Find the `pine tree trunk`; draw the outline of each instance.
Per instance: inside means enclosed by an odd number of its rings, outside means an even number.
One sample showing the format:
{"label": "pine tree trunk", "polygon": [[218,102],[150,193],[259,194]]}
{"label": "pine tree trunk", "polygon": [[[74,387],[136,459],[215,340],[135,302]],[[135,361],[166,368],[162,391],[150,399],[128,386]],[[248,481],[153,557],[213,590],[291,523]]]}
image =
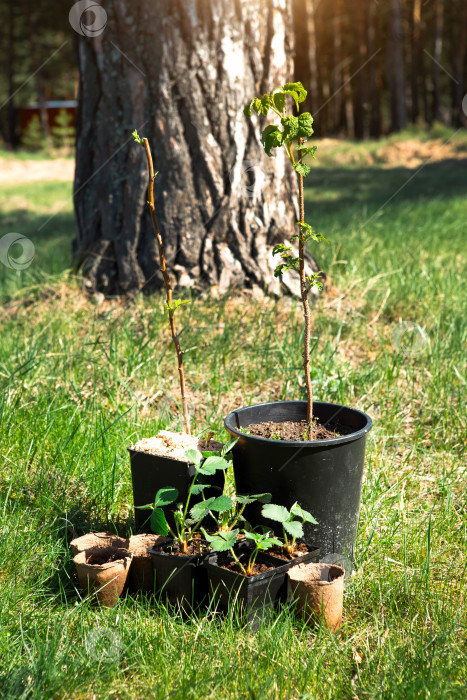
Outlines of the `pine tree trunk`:
{"label": "pine tree trunk", "polygon": [[434,50],[433,73],[433,121],[439,121],[441,118],[441,97],[440,74],[440,67],[442,59],[444,11],[443,0],[436,0],[435,11],[435,43]]}
{"label": "pine tree trunk", "polygon": [[420,116],[419,95],[419,78],[420,62],[421,58],[420,53],[421,23],[421,6],[422,0],[413,0],[413,6],[411,16],[411,30],[412,36],[411,47],[412,51],[411,70],[411,119],[413,123],[417,122]]}
{"label": "pine tree trunk", "polygon": [[[112,294],[131,293],[160,286],[162,282],[149,214],[145,205],[147,184],[144,152],[132,142],[131,133],[135,128],[150,141],[158,174],[155,185],[157,215],[164,240],[168,264],[181,286],[213,285],[222,293],[232,286],[260,287],[275,294],[281,290],[272,272],[277,262],[272,255],[272,245],[289,238],[298,216],[297,181],[281,150],[276,158],[266,158],[259,142],[260,126],[243,117],[243,107],[248,99],[292,78],[293,41],[291,0],[251,0],[247,3],[228,0],[109,0],[102,2],[109,20],[101,36],[79,39],[80,86],[77,125],[77,154],[74,198],[77,224],[74,256],[84,267],[89,287]],[[283,283],[293,294],[300,294],[299,277],[290,273]]]}
{"label": "pine tree trunk", "polygon": [[380,55],[375,56],[378,30],[377,21],[377,4],[371,1],[368,5],[368,50],[369,56],[374,56],[369,64],[369,97],[370,109],[369,134],[371,138],[379,138],[381,134],[381,123],[380,92]]}
{"label": "pine tree trunk", "polygon": [[352,73],[355,74],[354,81],[354,113],[355,137],[360,140],[364,140],[366,133],[366,107],[368,76],[368,66],[365,65],[368,58],[368,53],[366,23],[366,9],[364,0],[358,0],[355,10],[355,32],[354,65]]}
{"label": "pine tree trunk", "polygon": [[391,117],[391,131],[399,131],[405,128],[407,124],[406,108],[405,101],[405,82],[403,48],[403,34],[401,12],[400,0],[390,0],[389,7],[390,12],[388,45],[387,50],[387,66],[390,95]]}

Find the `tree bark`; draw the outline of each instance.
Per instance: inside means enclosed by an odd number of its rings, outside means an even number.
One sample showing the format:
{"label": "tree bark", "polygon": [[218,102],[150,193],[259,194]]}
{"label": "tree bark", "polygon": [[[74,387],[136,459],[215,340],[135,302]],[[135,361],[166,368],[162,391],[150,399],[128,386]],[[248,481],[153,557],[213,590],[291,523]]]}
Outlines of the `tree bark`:
{"label": "tree bark", "polygon": [[355,9],[355,31],[354,36],[355,40],[353,74],[355,74],[354,83],[354,113],[355,137],[360,140],[364,139],[366,135],[366,109],[368,74],[368,66],[365,65],[367,61],[368,54],[365,0],[358,0]]}
{"label": "tree bark", "polygon": [[450,9],[451,60],[453,75],[454,80],[451,81],[451,115],[452,125],[456,128],[462,127],[466,125],[466,116],[463,111],[462,104],[465,92],[464,89],[464,73],[467,42],[467,5],[464,0],[453,0]]}
{"label": "tree bark", "polygon": [[[281,149],[276,158],[266,158],[259,141],[262,123],[252,123],[242,115],[246,100],[292,78],[293,40],[291,0],[169,0],[102,0],[109,22],[101,35],[79,40],[80,85],[77,124],[77,153],[74,195],[77,229],[74,250],[75,259],[83,265],[90,287],[113,295],[160,287],[162,281],[150,218],[145,206],[147,185],[144,155],[131,138],[133,128],[149,139],[158,176],[155,183],[155,203],[168,263],[180,286],[212,285],[221,293],[233,286],[260,287],[272,293],[280,293],[280,283],[272,274],[277,261],[272,258],[272,245],[289,238],[298,216],[296,175],[286,162]],[[282,283],[294,294],[300,295],[299,277],[290,272]]]}
{"label": "tree bark", "polygon": [[[379,138],[381,134],[381,119],[380,96],[381,87],[379,55],[369,62],[369,93],[370,113],[369,134],[371,138]],[[376,39],[378,31],[376,7],[376,3],[370,2],[368,5],[368,55],[373,56],[376,51]]]}

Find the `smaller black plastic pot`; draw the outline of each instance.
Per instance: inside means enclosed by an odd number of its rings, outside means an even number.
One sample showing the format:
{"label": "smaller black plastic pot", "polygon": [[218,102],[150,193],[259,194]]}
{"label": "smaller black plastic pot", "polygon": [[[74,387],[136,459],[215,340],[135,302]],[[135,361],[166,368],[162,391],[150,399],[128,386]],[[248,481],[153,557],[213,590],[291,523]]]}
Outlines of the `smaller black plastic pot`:
{"label": "smaller black plastic pot", "polygon": [[[150,516],[150,510],[140,510],[139,507],[153,502],[156,494],[159,489],[170,486],[177,489],[179,495],[177,502],[186,502],[190,486],[195,474],[195,464],[157,455],[153,455],[128,448],[130,456],[135,516],[136,531],[148,531],[148,520]],[[224,476],[221,470],[212,476],[206,477],[201,474],[197,480],[201,483],[209,483],[213,488],[209,488],[204,491],[205,498],[218,495],[224,484]],[[168,508],[165,514],[170,526],[174,525],[172,512]],[[191,501],[192,505],[201,500],[202,496],[193,496]]]}
{"label": "smaller black plastic pot", "polygon": [[264,614],[278,603],[286,599],[287,585],[287,574],[290,564],[263,554],[259,554],[256,560],[259,563],[264,563],[275,567],[256,575],[249,576],[224,568],[221,564],[230,561],[228,554],[212,554],[205,561],[205,566],[207,571],[210,596],[215,608],[224,611],[228,610],[229,604],[236,606],[241,616],[247,622],[256,625],[258,617]]}
{"label": "smaller black plastic pot", "polygon": [[165,552],[157,548],[148,548],[148,552],[151,556],[154,570],[156,595],[166,597],[170,603],[177,604],[190,608],[194,608],[206,602],[208,597],[208,580],[204,562],[207,554],[200,554],[184,556],[176,553]]}

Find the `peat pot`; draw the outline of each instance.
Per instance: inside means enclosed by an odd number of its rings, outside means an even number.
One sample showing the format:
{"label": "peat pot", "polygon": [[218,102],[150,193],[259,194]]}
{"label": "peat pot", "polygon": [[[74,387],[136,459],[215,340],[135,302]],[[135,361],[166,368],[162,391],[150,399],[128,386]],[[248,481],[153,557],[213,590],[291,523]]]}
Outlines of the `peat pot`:
{"label": "peat pot", "polygon": [[[147,531],[149,524],[150,510],[142,510],[138,508],[154,501],[157,490],[166,487],[175,487],[178,491],[178,497],[177,502],[185,503],[195,472],[195,464],[184,461],[138,451],[128,448],[130,457],[135,517],[136,531]],[[214,487],[203,490],[206,498],[220,494],[224,484],[224,473],[220,470],[212,476],[199,475],[198,483],[208,483]],[[168,508],[165,513],[169,524],[173,525],[173,516]],[[191,505],[201,500],[202,496],[192,496]]]}
{"label": "peat pot", "polygon": [[[322,560],[332,557],[334,561],[342,561],[347,574],[351,573],[358,523],[365,452],[366,437],[372,426],[371,418],[361,411],[332,403],[314,402],[313,413],[318,422],[332,429],[334,424],[341,437],[303,442],[275,440],[248,435],[243,432],[250,425],[267,421],[281,422],[306,420],[306,401],[284,401],[259,404],[235,410],[225,418],[225,426],[232,438],[239,438],[233,449],[233,466],[238,494],[272,493],[272,502],[289,508],[296,502],[314,515],[319,525],[304,524],[304,542],[320,549]],[[267,524],[281,535],[280,525],[261,517],[261,503],[252,503],[245,510],[245,517],[252,525]]]}

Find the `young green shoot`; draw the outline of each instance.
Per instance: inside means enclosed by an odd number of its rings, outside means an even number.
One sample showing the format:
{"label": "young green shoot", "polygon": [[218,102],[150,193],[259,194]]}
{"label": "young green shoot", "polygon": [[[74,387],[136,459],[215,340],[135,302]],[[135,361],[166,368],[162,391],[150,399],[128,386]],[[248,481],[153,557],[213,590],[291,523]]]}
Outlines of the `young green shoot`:
{"label": "young green shoot", "polygon": [[[301,298],[303,307],[305,326],[303,356],[305,380],[307,395],[307,422],[309,435],[313,414],[313,399],[310,368],[310,351],[311,323],[308,293],[312,287],[322,288],[321,273],[305,274],[305,245],[311,240],[318,242],[326,239],[305,222],[304,213],[303,178],[309,174],[311,168],[304,160],[305,156],[315,157],[316,147],[307,140],[313,135],[313,117],[307,112],[295,116],[287,112],[287,97],[292,97],[298,114],[300,105],[306,98],[307,92],[300,82],[286,84],[273,90],[261,98],[256,97],[249,101],[244,111],[245,116],[252,117],[252,111],[259,115],[267,116],[270,112],[280,120],[280,124],[270,124],[262,131],[261,142],[267,155],[272,156],[272,149],[283,148],[298,177],[299,197],[299,210],[298,233],[292,236],[289,244],[283,243],[276,245],[273,250],[273,254],[280,255],[282,261],[275,269],[275,276],[280,278],[287,270],[295,270],[299,273]],[[298,257],[290,244],[296,240],[298,241]]]}
{"label": "young green shoot", "polygon": [[286,552],[290,555],[294,554],[296,539],[304,536],[303,524],[306,522],[313,524],[318,524],[314,517],[307,511],[303,509],[296,503],[291,507],[290,511],[283,506],[269,503],[263,506],[261,513],[263,517],[281,523],[283,528],[284,548]]}
{"label": "young green shoot", "polygon": [[175,320],[175,311],[183,305],[190,303],[186,300],[174,299],[172,286],[166,265],[165,250],[163,240],[159,228],[156,214],[154,196],[154,182],[158,173],[154,172],[153,159],[149,143],[147,138],[141,138],[136,129],[132,134],[134,141],[144,148],[147,161],[149,181],[148,186],[148,199],[147,203],[150,211],[152,224],[159,251],[160,270],[162,274],[166,290],[166,307],[168,312],[169,324],[173,342],[177,356],[179,379],[185,432],[189,435],[191,434],[186,393],[183,360],[183,352],[180,345],[179,336],[176,329]]}

